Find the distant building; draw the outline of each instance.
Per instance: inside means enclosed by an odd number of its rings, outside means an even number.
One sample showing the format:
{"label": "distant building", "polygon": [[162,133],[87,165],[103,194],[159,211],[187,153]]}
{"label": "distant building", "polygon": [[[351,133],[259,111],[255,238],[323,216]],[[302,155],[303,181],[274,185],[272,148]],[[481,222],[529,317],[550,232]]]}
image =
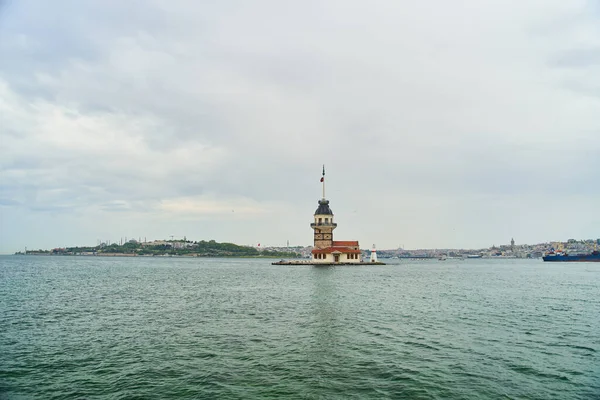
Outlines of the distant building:
{"label": "distant building", "polygon": [[154,240],[156,241],[146,242],[142,243],[142,246],[162,246],[173,247],[172,243],[164,240]]}

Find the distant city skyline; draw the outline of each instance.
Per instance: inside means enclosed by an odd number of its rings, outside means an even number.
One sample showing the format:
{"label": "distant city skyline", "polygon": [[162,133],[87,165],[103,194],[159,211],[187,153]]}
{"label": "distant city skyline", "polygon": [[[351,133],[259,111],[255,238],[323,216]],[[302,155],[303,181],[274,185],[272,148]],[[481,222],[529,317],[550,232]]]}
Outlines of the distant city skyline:
{"label": "distant city skyline", "polygon": [[[463,247],[451,248],[438,247],[430,248],[407,248],[402,246],[391,248],[377,248],[382,251],[438,251],[455,250],[474,251],[496,249],[509,249],[512,251],[516,251],[525,247],[536,247],[540,250],[553,248],[557,244],[575,246],[585,243],[585,247],[592,247],[596,248],[600,243],[600,238],[593,238],[579,239],[569,238],[571,239],[530,243],[516,243],[512,241],[508,243],[493,244],[489,246],[474,248]],[[67,245],[50,248],[26,247],[15,252],[24,251],[63,249],[77,247],[98,247],[116,245],[123,245],[129,242],[133,242],[150,245],[161,245],[171,243],[180,244],[200,242],[201,240],[210,241],[210,239],[196,239],[184,237],[177,238],[170,234],[170,237],[161,239],[135,238],[122,237],[115,241],[98,239],[95,244],[77,245]],[[271,248],[279,249],[290,248],[312,248],[313,244],[293,244],[287,243],[284,245],[264,243],[249,244],[239,243],[233,243],[237,245],[266,249]],[[369,246],[361,246],[361,250],[367,250],[373,248],[370,244]]]}
{"label": "distant city skyline", "polygon": [[0,174],[0,254],[24,249],[94,244],[99,238],[115,240],[121,236],[163,238],[172,236],[246,244],[310,244],[313,236],[309,225],[321,193],[321,167],[326,164],[327,195],[338,224],[335,235],[382,248],[483,248],[508,242],[535,243],[599,236],[600,106],[600,6],[583,0],[481,2],[472,0],[455,3],[438,0],[369,3],[362,1],[284,3],[272,0],[251,3],[161,2],[127,4],[94,0],[75,2],[60,0],[49,2],[0,1]]}

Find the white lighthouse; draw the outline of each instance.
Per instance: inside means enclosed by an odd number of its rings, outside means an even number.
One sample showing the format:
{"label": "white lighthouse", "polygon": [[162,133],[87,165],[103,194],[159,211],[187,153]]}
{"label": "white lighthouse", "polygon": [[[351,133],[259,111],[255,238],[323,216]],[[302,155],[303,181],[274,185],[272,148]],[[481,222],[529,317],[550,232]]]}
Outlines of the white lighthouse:
{"label": "white lighthouse", "polygon": [[377,262],[377,258],[376,247],[374,243],[371,250],[370,258],[370,262],[376,263]]}

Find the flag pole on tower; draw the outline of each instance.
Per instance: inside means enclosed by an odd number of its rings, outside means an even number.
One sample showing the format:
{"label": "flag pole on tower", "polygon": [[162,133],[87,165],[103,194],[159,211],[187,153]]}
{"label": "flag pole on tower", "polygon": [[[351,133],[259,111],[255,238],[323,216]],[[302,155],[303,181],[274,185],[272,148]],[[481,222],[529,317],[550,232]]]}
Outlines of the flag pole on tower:
{"label": "flag pole on tower", "polygon": [[321,179],[322,185],[323,199],[325,199],[325,169],[323,164],[322,178]]}

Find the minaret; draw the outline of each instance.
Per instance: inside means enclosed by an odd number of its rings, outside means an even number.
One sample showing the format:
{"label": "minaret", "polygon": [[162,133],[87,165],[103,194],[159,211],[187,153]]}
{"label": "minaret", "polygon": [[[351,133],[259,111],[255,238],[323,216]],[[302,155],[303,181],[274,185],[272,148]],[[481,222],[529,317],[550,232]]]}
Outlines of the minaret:
{"label": "minaret", "polygon": [[515,243],[514,238],[511,238],[511,251],[514,252],[514,247]]}
{"label": "minaret", "polygon": [[337,224],[333,222],[333,213],[329,206],[329,202],[325,197],[325,182],[324,178],[325,174],[325,170],[323,165],[323,174],[321,180],[323,187],[323,198],[318,203],[319,205],[314,215],[314,221],[311,225],[311,227],[314,231],[314,248],[318,249],[322,249],[333,246],[333,231],[337,226]]}

